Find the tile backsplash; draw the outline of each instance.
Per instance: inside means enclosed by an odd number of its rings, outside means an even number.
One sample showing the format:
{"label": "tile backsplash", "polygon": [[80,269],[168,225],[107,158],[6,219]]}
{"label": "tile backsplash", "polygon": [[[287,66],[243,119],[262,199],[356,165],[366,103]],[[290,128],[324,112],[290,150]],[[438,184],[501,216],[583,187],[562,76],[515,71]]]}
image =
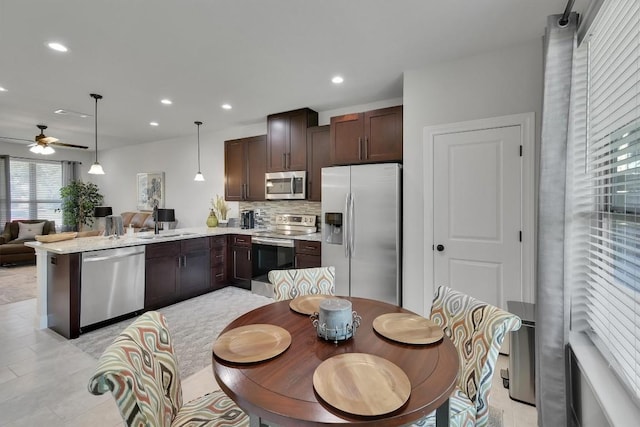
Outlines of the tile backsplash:
{"label": "tile backsplash", "polygon": [[272,227],[272,221],[274,221],[274,216],[278,214],[296,214],[315,215],[319,231],[320,227],[321,203],[301,200],[302,201],[276,201],[254,202],[239,202],[239,210],[253,210],[256,214],[255,218],[256,222],[256,228],[268,228]]}

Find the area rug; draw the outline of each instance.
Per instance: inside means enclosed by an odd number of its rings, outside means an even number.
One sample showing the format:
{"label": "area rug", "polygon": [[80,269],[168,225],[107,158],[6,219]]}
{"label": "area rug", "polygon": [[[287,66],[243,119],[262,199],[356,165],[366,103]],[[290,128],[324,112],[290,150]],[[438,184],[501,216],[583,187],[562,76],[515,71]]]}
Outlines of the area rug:
{"label": "area rug", "polygon": [[37,297],[37,284],[36,269],[35,265],[21,265],[23,266],[0,267],[0,305],[12,303]]}
{"label": "area rug", "polygon": [[[233,287],[228,287],[157,310],[165,315],[174,344],[174,349],[178,363],[181,378],[185,378],[207,366],[211,366],[211,351],[213,343],[222,330],[234,319],[256,308],[273,302],[273,299],[254,294],[249,291]],[[83,334],[78,338],[69,341],[75,346],[97,359],[120,332],[135,319],[130,319],[90,332]]]}

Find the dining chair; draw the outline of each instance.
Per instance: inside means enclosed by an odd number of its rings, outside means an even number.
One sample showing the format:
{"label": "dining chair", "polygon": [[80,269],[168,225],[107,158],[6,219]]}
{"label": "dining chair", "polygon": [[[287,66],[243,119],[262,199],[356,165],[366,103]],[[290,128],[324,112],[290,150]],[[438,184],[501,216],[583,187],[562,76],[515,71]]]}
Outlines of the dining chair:
{"label": "dining chair", "polygon": [[335,269],[332,265],[328,267],[323,267],[296,269],[280,270],[273,270],[268,273],[269,282],[274,285],[275,301],[281,301],[294,298],[305,295],[318,294],[335,295]]}
{"label": "dining chair", "polygon": [[[499,308],[447,287],[441,285],[436,291],[431,310],[430,319],[443,328],[444,333],[451,339],[457,351],[460,365],[456,388],[449,398],[450,412],[450,426],[462,427],[487,426],[489,419],[488,399],[496,362],[501,345],[507,333],[518,330],[521,325],[521,318]],[[417,426],[435,426],[435,411],[412,425]]]}
{"label": "dining chair", "polygon": [[210,427],[249,426],[249,418],[224,392],[217,390],[183,404],[180,376],[171,338],[164,315],[151,311],[142,315],[123,331],[104,352],[99,359],[95,372],[90,380],[88,388],[92,394],[99,395],[111,391],[122,417],[128,426],[145,427],[206,426]]}

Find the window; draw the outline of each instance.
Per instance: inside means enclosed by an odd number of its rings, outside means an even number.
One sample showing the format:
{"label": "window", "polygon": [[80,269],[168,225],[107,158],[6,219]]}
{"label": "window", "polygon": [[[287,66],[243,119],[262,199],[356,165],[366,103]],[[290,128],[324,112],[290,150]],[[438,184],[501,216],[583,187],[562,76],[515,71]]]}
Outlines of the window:
{"label": "window", "polygon": [[62,185],[62,162],[57,162],[10,158],[10,216],[12,220],[25,219],[38,219],[55,220],[57,228],[62,225],[62,219],[60,189]]}
{"label": "window", "polygon": [[636,398],[640,401],[640,3],[636,0],[611,0],[604,4],[595,20],[590,33],[578,50],[574,62],[573,103],[573,159],[569,165],[573,187],[570,202],[571,224],[568,228],[570,269],[567,279],[572,288],[572,330],[585,331]]}

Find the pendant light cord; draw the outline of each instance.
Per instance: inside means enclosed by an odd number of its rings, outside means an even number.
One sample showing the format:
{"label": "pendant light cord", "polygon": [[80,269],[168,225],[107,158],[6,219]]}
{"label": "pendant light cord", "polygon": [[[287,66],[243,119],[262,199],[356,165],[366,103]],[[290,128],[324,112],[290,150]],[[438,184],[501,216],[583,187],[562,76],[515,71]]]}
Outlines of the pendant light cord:
{"label": "pendant light cord", "polygon": [[95,131],[95,163],[98,163],[97,146],[98,144],[97,139],[98,141],[97,134],[97,110],[98,100],[103,98],[102,97],[102,96],[98,94],[91,94],[89,95],[95,99],[95,111],[94,115]]}
{"label": "pendant light cord", "polygon": [[198,150],[198,173],[201,173],[200,162],[200,144],[199,129],[201,124],[202,126],[202,122],[198,121],[195,121],[197,122],[193,122],[197,125],[197,132]]}

